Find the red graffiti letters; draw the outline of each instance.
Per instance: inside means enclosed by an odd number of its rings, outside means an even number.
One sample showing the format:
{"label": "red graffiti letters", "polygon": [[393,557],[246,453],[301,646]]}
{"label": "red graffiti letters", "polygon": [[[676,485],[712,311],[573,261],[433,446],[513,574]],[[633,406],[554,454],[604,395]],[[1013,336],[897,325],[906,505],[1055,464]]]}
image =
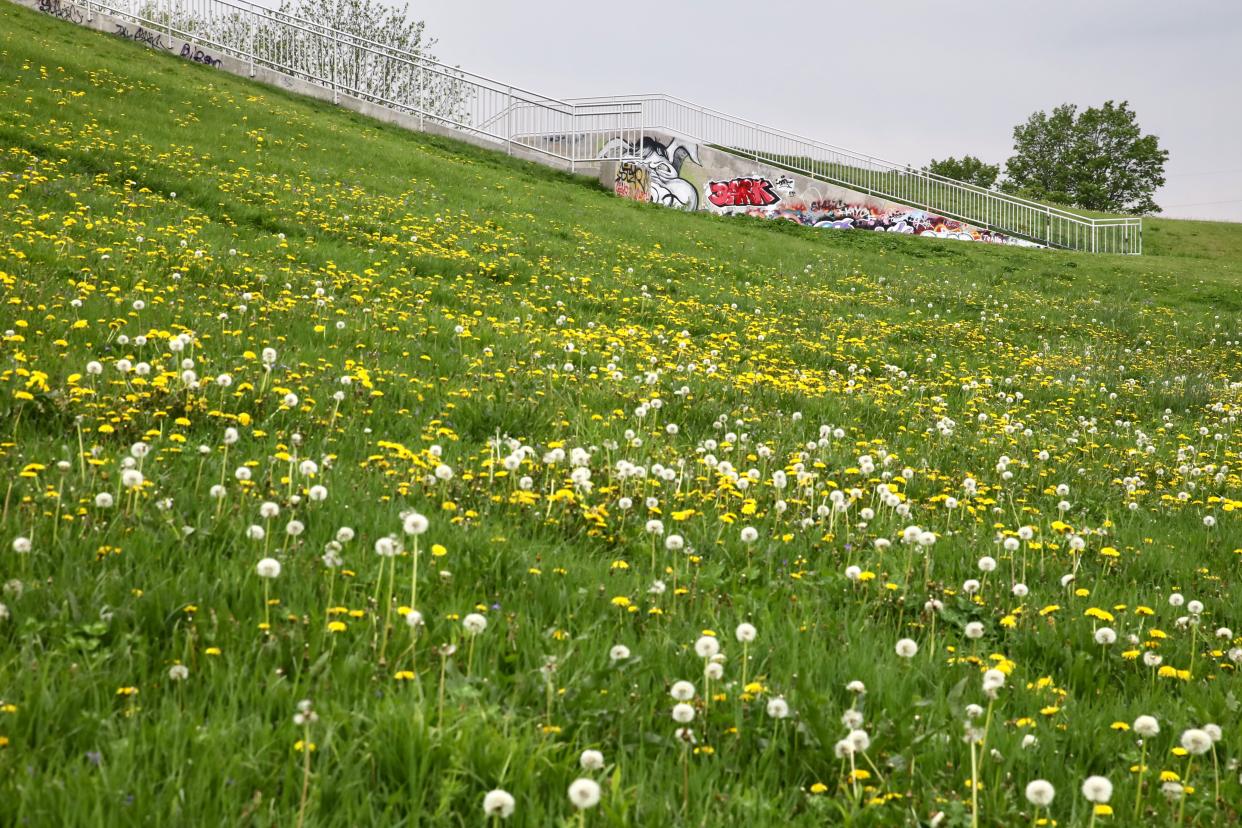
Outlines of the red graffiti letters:
{"label": "red graffiti letters", "polygon": [[767,178],[736,178],[730,181],[709,181],[709,201],[717,207],[752,206],[769,206],[781,200],[773,191],[772,183]]}

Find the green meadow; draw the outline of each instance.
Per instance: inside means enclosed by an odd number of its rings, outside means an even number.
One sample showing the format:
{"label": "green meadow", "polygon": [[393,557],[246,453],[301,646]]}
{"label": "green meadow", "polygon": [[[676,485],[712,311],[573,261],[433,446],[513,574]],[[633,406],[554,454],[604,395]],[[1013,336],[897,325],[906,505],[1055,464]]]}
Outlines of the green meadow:
{"label": "green meadow", "polygon": [[1240,822],[1242,600],[1242,226],[1148,219],[1142,257],[1095,256],[690,214],[621,200],[590,182],[441,138],[411,133],[0,3],[0,744],[0,825],[396,826],[1227,825]]}

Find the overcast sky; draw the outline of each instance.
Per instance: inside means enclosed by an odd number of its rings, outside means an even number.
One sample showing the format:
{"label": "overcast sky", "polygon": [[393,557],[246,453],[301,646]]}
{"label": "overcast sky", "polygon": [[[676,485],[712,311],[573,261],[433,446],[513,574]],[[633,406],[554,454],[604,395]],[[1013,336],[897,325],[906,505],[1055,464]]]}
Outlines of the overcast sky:
{"label": "overcast sky", "polygon": [[413,16],[425,21],[440,60],[554,97],[662,92],[850,149],[917,166],[948,155],[972,154],[1002,163],[1012,150],[1012,128],[1032,112],[1070,101],[1085,107],[1110,99],[1130,101],[1145,132],[1155,132],[1170,155],[1167,185],[1155,196],[1167,216],[1242,220],[1242,3],[1237,0],[1051,0],[965,4],[895,0],[877,2],[734,0],[597,3],[581,0],[409,0]]}

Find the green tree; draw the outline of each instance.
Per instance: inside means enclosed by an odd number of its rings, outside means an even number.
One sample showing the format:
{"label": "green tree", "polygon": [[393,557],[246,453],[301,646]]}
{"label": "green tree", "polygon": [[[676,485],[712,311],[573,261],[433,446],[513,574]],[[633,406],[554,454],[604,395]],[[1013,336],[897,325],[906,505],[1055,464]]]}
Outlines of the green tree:
{"label": "green tree", "polygon": [[1091,210],[1140,214],[1161,211],[1152,194],[1165,182],[1164,169],[1169,153],[1160,147],[1157,135],[1143,135],[1135,114],[1126,102],[1107,101],[1100,108],[1092,107],[1079,112],[1074,104],[1064,104],[1053,109],[1050,115],[1040,110],[1014,129],[1014,154],[1007,162],[1004,189],[1023,193],[1037,199]]}
{"label": "green tree", "polygon": [[928,172],[961,181],[985,188],[990,188],[995,184],[1000,170],[999,165],[987,164],[978,158],[966,154],[960,159],[952,157],[941,160],[933,160],[923,169]]}

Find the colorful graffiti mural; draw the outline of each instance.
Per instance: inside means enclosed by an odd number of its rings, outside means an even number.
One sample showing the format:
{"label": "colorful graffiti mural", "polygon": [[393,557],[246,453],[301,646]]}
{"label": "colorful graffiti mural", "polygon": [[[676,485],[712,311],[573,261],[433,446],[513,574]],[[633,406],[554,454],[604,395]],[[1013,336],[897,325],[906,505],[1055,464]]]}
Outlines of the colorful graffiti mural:
{"label": "colorful graffiti mural", "polygon": [[812,201],[787,200],[772,208],[748,209],[740,212],[749,215],[788,220],[807,226],[837,229],[857,229],[1001,244],[1029,245],[1029,243],[1001,234],[971,226],[956,220],[916,209],[897,206],[889,207],[875,206],[859,203],[848,203],[843,200],[818,200]]}
{"label": "colorful graffiti mural", "polygon": [[626,155],[637,154],[640,160],[620,162],[613,187],[617,195],[639,201],[646,201],[693,212],[699,208],[699,195],[695,185],[681,177],[682,168],[687,160],[699,165],[699,146],[675,138],[664,141],[651,137],[644,137],[640,145],[616,138],[603,146],[599,158],[617,157],[618,152]]}
{"label": "colorful graffiti mural", "polygon": [[745,178],[737,178],[727,181],[708,181],[708,202],[717,207],[738,207],[751,206],[764,207],[776,204],[782,199],[774,192],[773,183],[766,178],[749,177]]}
{"label": "colorful graffiti mural", "polygon": [[615,167],[606,167],[605,186],[610,180],[615,193],[623,197],[689,211],[704,210],[723,215],[745,215],[791,221],[808,227],[863,230],[1031,247],[1039,245],[916,208],[905,206],[759,163],[753,164],[710,146],[700,146],[681,138],[644,136],[639,143],[615,137],[603,144],[597,158],[617,160]]}
{"label": "colorful graffiti mural", "polygon": [[761,176],[756,175],[724,181],[709,181],[705,186],[709,208],[719,213],[789,220],[805,226],[836,229],[858,229],[943,238],[1025,246],[1035,246],[1028,242],[976,227],[945,217],[903,206],[857,203],[831,198],[797,199],[795,182],[790,176],[780,176],[775,183]]}

